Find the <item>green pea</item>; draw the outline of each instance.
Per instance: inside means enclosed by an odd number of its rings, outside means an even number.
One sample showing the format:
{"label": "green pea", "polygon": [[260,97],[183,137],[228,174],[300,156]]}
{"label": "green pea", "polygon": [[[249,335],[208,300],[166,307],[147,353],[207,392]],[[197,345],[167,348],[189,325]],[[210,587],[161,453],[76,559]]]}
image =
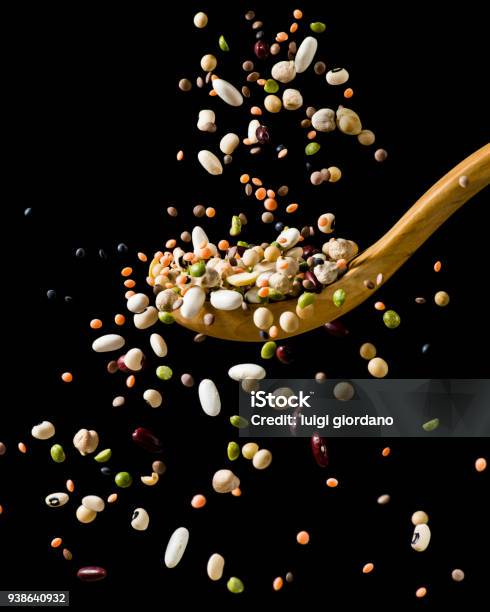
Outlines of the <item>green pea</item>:
{"label": "green pea", "polygon": [[261,350],[261,357],[264,359],[270,359],[274,356],[277,346],[275,342],[273,341],[269,341],[265,343],[264,343]]}
{"label": "green pea", "polygon": [[310,24],[310,29],[315,33],[323,33],[326,29],[326,25],[322,22],[314,22]]}
{"label": "green pea", "polygon": [[189,272],[190,276],[195,277],[199,277],[203,275],[205,273],[206,269],[205,263],[204,261],[200,261],[191,265],[189,268]]}
{"label": "green pea", "polygon": [[438,418],[435,418],[423,424],[422,427],[424,431],[428,432],[433,431],[439,427],[440,422]]}
{"label": "green pea", "polygon": [[230,421],[231,425],[240,429],[246,428],[249,424],[248,420],[238,415],[234,415],[230,417]]}
{"label": "green pea", "polygon": [[250,246],[248,242],[242,241],[237,241],[237,246],[248,248]]}
{"label": "green pea", "polygon": [[132,476],[127,472],[119,472],[115,477],[115,482],[118,487],[122,488],[126,488],[130,487],[133,481]]}
{"label": "green pea", "polygon": [[392,310],[387,310],[383,315],[383,321],[384,323],[388,328],[393,329],[397,328],[400,324],[401,320],[399,314]]}
{"label": "green pea", "polygon": [[227,52],[230,50],[229,46],[224,36],[222,34],[219,38],[219,46],[222,51]]}
{"label": "green pea", "polygon": [[274,241],[270,243],[270,246],[273,246],[278,248],[282,250],[283,249],[282,245],[278,242],[276,241]]}
{"label": "green pea", "polygon": [[242,223],[239,216],[234,216],[233,215],[232,220],[231,228],[229,232],[231,236],[238,236],[241,232],[242,227]]}
{"label": "green pea", "polygon": [[264,87],[264,91],[267,93],[272,94],[276,93],[279,89],[279,86],[277,82],[273,79],[268,79],[265,84]]}
{"label": "green pea", "polygon": [[55,444],[51,447],[50,452],[52,460],[57,463],[61,463],[65,461],[66,457],[62,446],[58,444]]}
{"label": "green pea", "polygon": [[316,297],[317,296],[313,293],[309,292],[304,292],[298,299],[298,306],[301,308],[305,308],[310,305],[314,304]]}
{"label": "green pea", "polygon": [[344,304],[346,297],[346,293],[344,289],[338,289],[334,292],[333,297],[333,302],[336,307],[340,307]]}
{"label": "green pea", "polygon": [[101,451],[100,451],[94,458],[96,462],[100,463],[104,463],[108,461],[112,457],[112,453],[111,449],[105,449]]}
{"label": "green pea", "polygon": [[227,583],[227,587],[230,592],[238,594],[244,591],[244,585],[243,583],[239,578],[235,577],[231,577],[228,581]]}
{"label": "green pea", "polygon": [[309,156],[316,154],[320,149],[320,144],[316,142],[312,142],[308,144],[307,144],[305,148],[305,154]]}
{"label": "green pea", "polygon": [[161,379],[166,381],[171,379],[173,373],[171,368],[167,366],[159,366],[156,371],[156,373],[157,377]]}
{"label": "green pea", "polygon": [[175,322],[174,316],[170,313],[165,311],[160,311],[158,314],[159,321],[165,324],[171,324]]}
{"label": "green pea", "polygon": [[240,449],[239,444],[233,441],[228,444],[227,449],[227,454],[230,461],[234,461],[235,460],[239,457],[240,453]]}

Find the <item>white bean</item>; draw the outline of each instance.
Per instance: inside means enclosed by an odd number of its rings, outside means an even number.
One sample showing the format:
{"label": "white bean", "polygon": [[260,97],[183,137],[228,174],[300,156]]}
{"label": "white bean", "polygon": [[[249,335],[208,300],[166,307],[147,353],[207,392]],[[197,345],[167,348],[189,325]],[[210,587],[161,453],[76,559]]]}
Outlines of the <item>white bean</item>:
{"label": "white bean", "polygon": [[213,291],[210,295],[210,299],[211,305],[215,308],[219,310],[229,311],[234,310],[240,308],[243,301],[243,296],[237,291],[223,289],[221,290]]}
{"label": "white bean", "polygon": [[192,231],[192,243],[194,251],[197,251],[201,249],[203,243],[208,244],[209,240],[207,235],[203,228],[199,226],[195,226]]}
{"label": "white bean", "polygon": [[220,580],[223,574],[225,561],[224,557],[218,553],[214,553],[209,559],[207,565],[207,572],[208,576],[211,580],[216,581]]}
{"label": "white bean", "polygon": [[193,286],[184,294],[183,303],[180,309],[180,313],[183,318],[191,319],[197,315],[205,302],[206,294],[202,288],[197,286]]}
{"label": "white bean", "polygon": [[281,314],[279,321],[279,326],[287,333],[294,333],[299,327],[299,319],[295,313],[291,311],[286,311]]}
{"label": "white bean", "polygon": [[213,489],[218,493],[228,493],[239,487],[240,483],[240,479],[230,470],[226,469],[221,469],[223,470],[219,470],[214,474],[212,482]]}
{"label": "white bean", "polygon": [[96,518],[97,514],[95,511],[89,509],[82,505],[77,508],[76,513],[77,518],[80,522],[85,524],[90,523]]}
{"label": "white bean", "polygon": [[115,334],[107,334],[98,338],[94,341],[92,345],[92,349],[96,352],[102,353],[103,352],[109,352],[118,350],[125,345],[125,340],[122,336]]}
{"label": "white bean", "polygon": [[148,306],[144,312],[133,315],[133,321],[136,328],[142,330],[146,329],[150,327],[155,324],[158,320],[158,310],[153,306]]}
{"label": "white bean", "polygon": [[266,449],[261,449],[255,453],[252,460],[253,466],[257,469],[262,470],[267,468],[271,464],[272,460],[272,455],[270,451]]}
{"label": "white bean", "polygon": [[198,154],[198,160],[203,167],[209,174],[214,175],[221,175],[223,172],[223,168],[221,162],[215,154],[208,150],[201,150]]}
{"label": "white bean", "polygon": [[143,399],[153,408],[157,408],[160,407],[163,401],[162,396],[160,392],[154,389],[146,389],[143,395]]}
{"label": "white bean", "polygon": [[221,412],[221,402],[218,390],[214,382],[209,379],[204,379],[199,383],[198,394],[202,409],[208,416],[215,417]]}
{"label": "white bean", "polygon": [[138,371],[142,369],[142,365],[144,357],[143,352],[137,348],[133,348],[128,351],[124,357],[124,363],[126,367],[133,371]]}
{"label": "white bean", "polygon": [[202,131],[207,131],[208,124],[215,124],[215,113],[211,110],[206,109],[199,112],[197,125],[198,129]]}
{"label": "white bean", "polygon": [[136,293],[135,295],[131,296],[128,300],[126,305],[128,310],[133,313],[142,313],[149,304],[149,300],[148,296],[142,293]]}
{"label": "white bean", "polygon": [[239,106],[243,104],[243,98],[241,94],[233,85],[226,81],[222,79],[214,79],[212,82],[213,88],[216,92],[219,97],[228,104],[235,107]]}
{"label": "white bean", "polygon": [[33,427],[31,431],[31,435],[35,438],[41,440],[46,440],[54,436],[55,432],[55,427],[50,421],[44,421],[39,424]]}
{"label": "white bean", "polygon": [[105,507],[105,503],[103,499],[98,496],[93,495],[89,495],[82,498],[81,502],[84,507],[88,509],[98,513],[103,511]]}
{"label": "white bean", "polygon": [[272,326],[274,319],[273,313],[269,309],[265,307],[258,307],[254,312],[253,319],[254,323],[259,329],[263,330],[267,330]]}
{"label": "white bean", "polygon": [[317,50],[318,44],[317,40],[314,37],[308,36],[302,42],[298,49],[294,60],[295,64],[296,73],[302,73],[307,70],[313,59]]}
{"label": "white bean", "polygon": [[250,142],[250,144],[256,144],[258,141],[256,135],[256,131],[260,126],[260,122],[256,119],[254,119],[249,122],[248,130],[248,134],[247,135]]}
{"label": "white bean", "polygon": [[189,531],[184,527],[180,527],[174,531],[170,538],[166,549],[164,561],[166,566],[170,569],[176,567],[182,558],[189,540]]}
{"label": "white bean", "polygon": [[258,380],[265,378],[266,372],[264,368],[256,364],[245,363],[243,364],[238,364],[230,368],[228,372],[229,377],[236,381],[240,381],[247,378]]}
{"label": "white bean", "polygon": [[162,336],[158,334],[153,333],[150,338],[150,344],[155,354],[159,357],[165,357],[168,352],[168,348],[166,343]]}
{"label": "white bean", "polygon": [[234,133],[228,133],[221,139],[220,144],[220,149],[224,154],[228,155],[232,155],[235,150],[238,146],[240,142],[239,136]]}

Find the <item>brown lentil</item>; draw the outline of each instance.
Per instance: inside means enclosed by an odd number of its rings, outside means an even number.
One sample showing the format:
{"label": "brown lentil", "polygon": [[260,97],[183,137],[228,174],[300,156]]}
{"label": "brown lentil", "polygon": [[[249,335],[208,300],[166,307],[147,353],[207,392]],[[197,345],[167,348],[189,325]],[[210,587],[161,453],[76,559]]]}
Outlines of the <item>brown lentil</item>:
{"label": "brown lentil", "polygon": [[191,80],[184,78],[180,80],[178,85],[180,90],[186,92],[191,90],[192,86]]}
{"label": "brown lentil", "polygon": [[326,69],[326,65],[324,62],[320,61],[319,61],[314,64],[314,70],[315,74],[319,75],[323,75],[325,73]]}

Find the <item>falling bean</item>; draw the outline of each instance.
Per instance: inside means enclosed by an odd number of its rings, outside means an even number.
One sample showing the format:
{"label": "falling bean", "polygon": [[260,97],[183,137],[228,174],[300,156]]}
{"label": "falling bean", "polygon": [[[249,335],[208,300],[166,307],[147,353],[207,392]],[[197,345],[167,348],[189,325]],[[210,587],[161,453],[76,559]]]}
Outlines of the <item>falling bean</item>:
{"label": "falling bean", "polygon": [[322,33],[326,30],[326,25],[322,22],[314,22],[310,24],[310,29],[315,33]]}
{"label": "falling bean", "polygon": [[239,216],[234,215],[232,218],[231,228],[229,232],[231,236],[237,236],[241,233],[242,225],[241,221]]}
{"label": "falling bean", "polygon": [[340,307],[344,304],[346,297],[346,293],[344,289],[337,289],[334,293],[332,298],[333,302],[336,307]]}
{"label": "falling bean", "polygon": [[232,461],[236,460],[240,455],[240,449],[239,444],[233,441],[229,443],[228,442],[227,451],[228,458]]}
{"label": "falling bean", "polygon": [[270,359],[274,356],[277,346],[275,342],[273,341],[268,341],[262,346],[261,353],[261,357],[264,359]]}
{"label": "falling bean", "polygon": [[265,84],[264,87],[264,91],[269,94],[273,94],[279,91],[279,84],[273,79],[268,79]]}
{"label": "falling bean", "polygon": [[52,458],[54,462],[59,463],[65,462],[66,456],[62,446],[58,444],[56,444],[51,447],[50,452]]}
{"label": "falling bean", "polygon": [[142,427],[138,427],[132,434],[132,440],[141,447],[149,452],[156,453],[160,452],[162,449],[162,443],[152,432],[147,429]]}
{"label": "falling bean", "polygon": [[433,431],[439,427],[440,421],[437,417],[423,424],[422,427],[424,431],[429,432]]}
{"label": "falling bean", "polygon": [[312,453],[315,460],[318,465],[323,468],[328,466],[328,458],[326,442],[325,438],[321,437],[316,431],[312,436],[310,441]]}
{"label": "falling bean", "polygon": [[305,153],[308,157],[309,156],[316,154],[320,149],[320,144],[316,142],[311,142],[306,145],[305,149]]}
{"label": "falling bean", "polygon": [[230,50],[229,46],[224,36],[222,34],[219,38],[219,46],[222,51],[227,52]]}
{"label": "falling bean", "polygon": [[232,577],[228,580],[227,585],[227,587],[230,592],[236,594],[242,593],[244,590],[244,586],[243,581],[236,577]]}
{"label": "falling bean", "polygon": [[248,420],[238,415],[234,415],[230,417],[230,421],[231,425],[240,429],[246,428],[249,424]]}
{"label": "falling bean", "polygon": [[100,463],[104,463],[108,461],[111,457],[112,453],[111,449],[106,449],[104,450],[99,452],[94,458],[96,462]]}
{"label": "falling bean", "polygon": [[79,569],[77,573],[77,577],[81,580],[87,582],[93,582],[101,580],[105,578],[107,574],[107,572],[104,568],[96,566],[87,566]]}
{"label": "falling bean", "polygon": [[395,311],[391,310],[387,310],[383,315],[383,321],[386,326],[390,329],[394,329],[398,327],[399,326],[401,321],[400,317]]}
{"label": "falling bean", "polygon": [[119,472],[115,477],[115,483],[118,487],[123,488],[127,488],[131,486],[133,480],[131,476],[128,472]]}

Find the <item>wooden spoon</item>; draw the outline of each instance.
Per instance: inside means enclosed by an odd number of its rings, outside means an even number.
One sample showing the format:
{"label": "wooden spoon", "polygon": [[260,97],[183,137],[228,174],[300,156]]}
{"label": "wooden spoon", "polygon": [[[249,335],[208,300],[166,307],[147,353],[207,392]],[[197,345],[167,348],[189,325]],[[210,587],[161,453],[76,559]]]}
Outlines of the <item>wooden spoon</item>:
{"label": "wooden spoon", "polygon": [[[306,320],[301,320],[297,331],[288,334],[280,330],[279,339],[286,338],[312,330],[345,314],[369,298],[379,286],[393,275],[412,254],[457,210],[473,196],[490,183],[490,144],[487,144],[464,160],[444,176],[415,203],[385,235],[351,262],[347,273],[316,296],[313,315]],[[214,309],[208,301],[194,319],[184,319],[178,310],[174,313],[176,321],[181,325],[196,332],[214,337],[245,342],[263,342],[253,321],[253,311],[260,306],[250,304],[248,310],[222,311]],[[279,327],[279,316],[286,311],[296,311],[296,298],[267,304],[274,316],[274,323]],[[340,287],[346,292],[346,300],[340,308],[333,304],[332,295]],[[382,273],[382,282],[371,291],[363,282],[369,280],[376,284],[376,278]],[[203,318],[206,313],[212,313],[216,319],[211,326],[204,325]],[[469,184],[465,187],[460,186],[459,179],[466,176]]]}

